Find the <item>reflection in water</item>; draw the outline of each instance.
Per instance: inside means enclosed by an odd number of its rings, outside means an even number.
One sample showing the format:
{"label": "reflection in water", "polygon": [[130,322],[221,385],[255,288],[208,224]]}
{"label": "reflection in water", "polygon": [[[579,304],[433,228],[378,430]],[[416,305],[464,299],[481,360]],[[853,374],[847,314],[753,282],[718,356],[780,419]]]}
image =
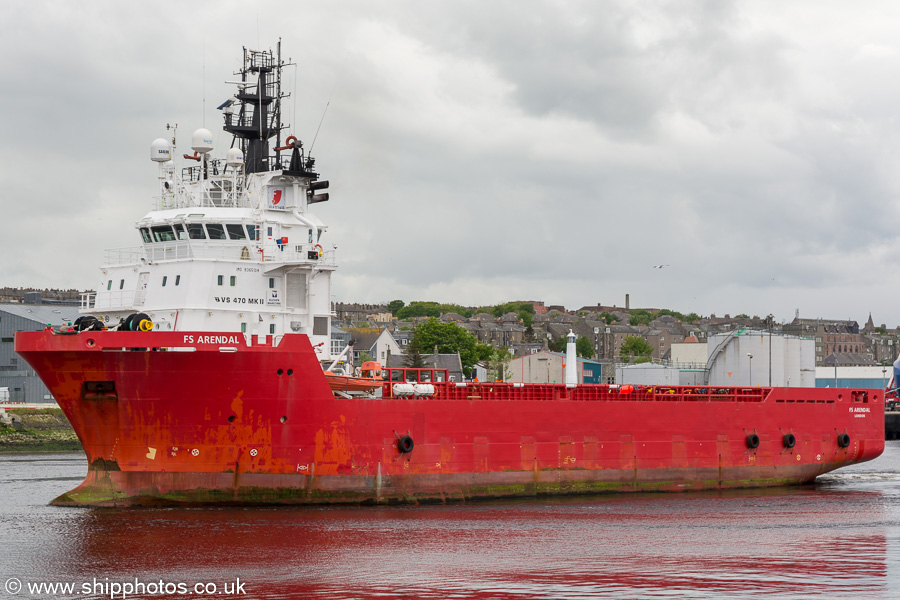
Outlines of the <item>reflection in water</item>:
{"label": "reflection in water", "polygon": [[15,550],[0,558],[0,576],[16,575],[26,581],[155,580],[195,583],[245,581],[249,598],[503,598],[690,597],[694,598],[807,597],[889,598],[898,583],[888,567],[896,551],[897,503],[900,476],[888,470],[852,473],[815,487],[745,492],[618,496],[422,507],[360,508],[77,509],[44,506],[48,500],[71,484],[64,479],[82,474],[84,461],[57,456],[37,462],[0,460],[0,513]]}

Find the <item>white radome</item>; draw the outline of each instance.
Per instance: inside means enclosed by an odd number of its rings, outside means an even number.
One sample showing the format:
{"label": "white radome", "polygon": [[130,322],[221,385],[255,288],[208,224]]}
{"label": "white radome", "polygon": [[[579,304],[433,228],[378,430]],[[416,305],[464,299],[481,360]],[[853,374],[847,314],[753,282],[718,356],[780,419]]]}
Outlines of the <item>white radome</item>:
{"label": "white radome", "polygon": [[169,142],[162,138],[158,138],[151,143],[151,160],[155,162],[166,162],[171,160],[171,148]]}
{"label": "white radome", "polygon": [[214,149],[213,142],[213,136],[211,132],[203,127],[194,131],[192,135],[192,140],[191,147],[196,153],[205,154],[210,152]]}

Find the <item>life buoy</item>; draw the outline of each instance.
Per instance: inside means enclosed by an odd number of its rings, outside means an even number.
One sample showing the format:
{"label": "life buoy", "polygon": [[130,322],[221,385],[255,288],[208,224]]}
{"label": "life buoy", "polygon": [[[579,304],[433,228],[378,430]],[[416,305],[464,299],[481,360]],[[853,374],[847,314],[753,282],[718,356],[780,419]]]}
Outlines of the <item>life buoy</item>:
{"label": "life buoy", "polygon": [[787,448],[793,448],[796,443],[796,439],[793,433],[788,433],[783,436],[783,445]]}
{"label": "life buoy", "polygon": [[314,250],[317,254],[320,259],[323,256],[324,252],[322,247],[319,243],[314,246]]}
{"label": "life buoy", "polygon": [[297,140],[296,136],[291,135],[286,138],[285,143],[285,144],[289,146],[293,146],[293,142],[296,142]]}
{"label": "life buoy", "polygon": [[837,440],[838,446],[842,448],[847,448],[850,444],[850,437],[847,433],[843,433],[838,435]]}
{"label": "life buoy", "polygon": [[408,453],[412,451],[414,446],[414,442],[412,438],[408,436],[402,436],[398,438],[398,450],[402,453]]}
{"label": "life buoy", "polygon": [[753,449],[757,448],[760,443],[760,439],[758,435],[754,433],[747,436],[746,440],[746,444],[748,448]]}

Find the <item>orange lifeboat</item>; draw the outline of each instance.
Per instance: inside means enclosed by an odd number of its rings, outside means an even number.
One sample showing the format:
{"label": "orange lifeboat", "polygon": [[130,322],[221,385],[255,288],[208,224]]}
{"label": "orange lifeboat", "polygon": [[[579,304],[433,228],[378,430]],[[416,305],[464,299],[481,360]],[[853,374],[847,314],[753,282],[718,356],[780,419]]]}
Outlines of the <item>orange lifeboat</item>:
{"label": "orange lifeboat", "polygon": [[353,392],[369,392],[381,386],[383,382],[381,364],[374,361],[365,361],[355,375],[349,375],[338,372],[325,371],[325,375],[332,391]]}

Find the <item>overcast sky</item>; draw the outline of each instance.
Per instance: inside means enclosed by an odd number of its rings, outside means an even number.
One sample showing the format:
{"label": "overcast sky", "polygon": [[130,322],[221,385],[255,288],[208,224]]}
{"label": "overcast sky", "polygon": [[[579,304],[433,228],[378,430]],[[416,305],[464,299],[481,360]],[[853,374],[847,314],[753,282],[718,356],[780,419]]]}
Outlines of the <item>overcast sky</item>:
{"label": "overcast sky", "polygon": [[700,313],[766,315],[841,318],[900,325],[900,249],[897,245],[900,208],[900,3],[885,1],[532,2],[514,1],[393,2],[52,2],[7,0],[0,5],[0,92],[4,128],[0,146],[0,285],[88,289],[97,286],[104,249],[139,245],[134,223],[149,210],[158,185],[148,146],[177,122],[180,154],[188,151],[191,131],[204,125],[215,133],[219,155],[231,144],[215,107],[229,97],[243,47],[270,48],[281,36],[283,53],[299,65],[286,74],[285,123],[309,147],[328,104],[314,151],[322,177],[331,181],[331,201],[314,207],[329,227],[327,245],[338,245],[333,294],[336,301],[432,300],[477,305],[529,298],[572,308],[598,303],[653,307]]}

